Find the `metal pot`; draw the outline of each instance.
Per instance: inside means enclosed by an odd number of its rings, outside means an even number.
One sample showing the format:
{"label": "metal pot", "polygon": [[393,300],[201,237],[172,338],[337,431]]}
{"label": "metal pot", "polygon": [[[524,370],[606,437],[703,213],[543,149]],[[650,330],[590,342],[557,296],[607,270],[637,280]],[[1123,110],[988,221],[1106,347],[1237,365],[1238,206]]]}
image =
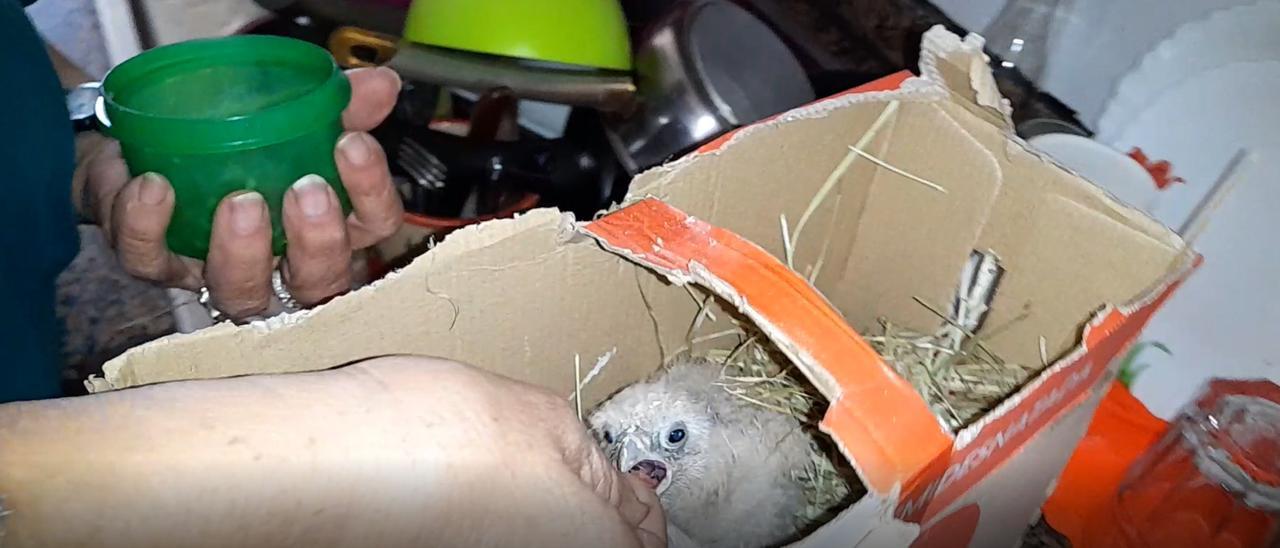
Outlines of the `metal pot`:
{"label": "metal pot", "polygon": [[747,11],[727,0],[697,0],[681,2],[653,25],[637,46],[635,66],[639,104],[636,111],[625,117],[613,116],[607,122],[607,135],[622,164],[633,174],[661,163],[676,155],[685,153],[731,129],[758,121],[812,101],[815,95],[803,67],[778,36],[767,25]]}
{"label": "metal pot", "polygon": [[386,65],[410,80],[481,93],[496,88],[507,88],[523,99],[594,108],[605,111],[629,112],[634,102],[635,86],[629,73],[618,71],[527,60],[437,47],[401,40],[395,37],[355,27],[342,27],[335,31],[329,40],[329,49],[340,65],[346,67]]}
{"label": "metal pot", "polygon": [[508,88],[519,98],[620,112],[629,111],[635,89],[631,79],[632,60],[629,32],[618,0],[557,0],[553,2],[512,2],[508,0],[420,0],[412,3],[401,38],[353,27],[338,29],[329,44],[338,61],[354,66],[361,63],[384,64],[411,80],[480,93],[496,88]]}

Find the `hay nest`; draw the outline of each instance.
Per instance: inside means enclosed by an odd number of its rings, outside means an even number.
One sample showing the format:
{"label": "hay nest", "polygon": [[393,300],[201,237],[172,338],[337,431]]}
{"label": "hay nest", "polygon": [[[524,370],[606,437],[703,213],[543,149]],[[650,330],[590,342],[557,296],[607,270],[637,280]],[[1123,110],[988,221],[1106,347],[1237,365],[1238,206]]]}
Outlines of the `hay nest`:
{"label": "hay nest", "polygon": [[825,397],[760,335],[742,332],[738,346],[731,350],[713,350],[706,353],[706,358],[722,365],[721,377],[717,384],[733,395],[748,403],[794,417],[802,424],[803,433],[812,437],[816,450],[809,466],[795,472],[795,479],[804,485],[807,503],[796,519],[805,527],[817,525],[830,520],[842,509],[866,493],[856,473],[839,453],[833,442],[818,430],[817,426],[826,407]]}
{"label": "hay nest", "polygon": [[[798,519],[802,524],[815,525],[828,521],[866,492],[857,475],[829,438],[817,429],[827,405],[825,397],[760,333],[751,334],[739,326],[737,333],[739,343],[730,350],[711,350],[704,353],[704,357],[723,366],[718,384],[732,395],[748,403],[794,417],[814,440],[818,449],[811,464],[796,474],[796,479],[804,485],[808,502]],[[973,336],[954,337],[954,330],[942,329],[932,334],[918,333],[882,320],[882,333],[865,338],[888,364],[912,385],[928,404],[939,420],[953,431],[958,430],[986,413],[1035,374],[1039,368],[1006,363]]]}
{"label": "hay nest", "polygon": [[984,415],[1038,372],[1041,368],[1008,363],[992,352],[976,338],[967,335],[960,339],[959,344],[950,344],[952,340],[937,333],[929,334],[916,332],[897,326],[886,320],[881,320],[882,334],[865,338],[876,351],[899,375],[908,380],[943,424],[953,431],[959,430]]}
{"label": "hay nest", "polygon": [[[955,432],[985,414],[1042,368],[1006,363],[972,333],[985,317],[1000,271],[994,254],[975,252],[966,268],[961,287],[949,313],[944,314],[922,301],[917,302],[941,318],[941,326],[933,333],[914,332],[882,319],[880,333],[865,338],[882,359],[913,386],[945,427]],[[732,329],[700,337],[696,336],[705,319],[715,319],[708,307],[711,297],[698,298],[690,289],[690,294],[700,306],[687,334],[689,349],[702,342],[723,337],[736,337],[738,342],[731,350],[709,350],[704,356],[723,367],[718,385],[745,402],[796,418],[819,447],[810,466],[796,475],[807,488],[808,504],[798,519],[809,526],[831,519],[837,511],[866,493],[857,476],[829,438],[816,429],[826,408],[826,398],[762,335],[743,322],[735,321]]]}

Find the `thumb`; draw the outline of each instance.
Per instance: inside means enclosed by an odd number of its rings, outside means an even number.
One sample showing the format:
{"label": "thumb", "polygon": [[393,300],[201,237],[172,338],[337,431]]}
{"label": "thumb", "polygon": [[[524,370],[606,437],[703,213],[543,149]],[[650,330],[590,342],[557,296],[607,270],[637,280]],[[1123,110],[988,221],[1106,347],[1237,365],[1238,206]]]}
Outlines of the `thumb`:
{"label": "thumb", "polygon": [[625,474],[620,482],[619,512],[633,529],[644,548],[666,548],[668,543],[666,521],[657,494],[633,474]]}

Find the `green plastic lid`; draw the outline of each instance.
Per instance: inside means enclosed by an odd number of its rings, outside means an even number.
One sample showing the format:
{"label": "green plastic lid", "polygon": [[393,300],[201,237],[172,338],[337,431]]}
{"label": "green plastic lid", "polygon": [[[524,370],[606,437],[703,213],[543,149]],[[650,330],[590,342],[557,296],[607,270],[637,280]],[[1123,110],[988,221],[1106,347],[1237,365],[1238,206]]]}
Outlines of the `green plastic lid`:
{"label": "green plastic lid", "polygon": [[592,68],[628,71],[633,67],[630,43],[624,14],[617,0],[559,0],[552,2],[529,0],[416,0],[411,5],[403,35],[406,40],[421,44],[521,59],[575,65]]}
{"label": "green plastic lid", "polygon": [[287,141],[331,124],[341,116],[351,97],[350,83],[326,50],[304,41],[274,36],[245,35],[183,42],[147,51],[115,67],[103,82],[104,108],[99,112],[107,133],[123,142],[180,153],[207,153],[257,148]]}

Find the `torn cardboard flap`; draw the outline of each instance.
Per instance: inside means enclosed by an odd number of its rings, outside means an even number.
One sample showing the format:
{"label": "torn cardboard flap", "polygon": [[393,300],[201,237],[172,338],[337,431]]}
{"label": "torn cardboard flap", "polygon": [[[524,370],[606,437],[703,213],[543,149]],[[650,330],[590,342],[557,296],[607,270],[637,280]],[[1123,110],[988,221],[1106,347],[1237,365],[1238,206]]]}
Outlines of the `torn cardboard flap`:
{"label": "torn cardboard flap", "polygon": [[[274,326],[224,324],[189,335],[173,335],[137,348],[106,364],[103,378],[93,379],[88,386],[93,392],[180,380],[321,370],[377,356],[408,354],[436,356],[482,365],[487,369],[565,393],[573,387],[572,365],[576,353],[587,363],[615,347],[630,360],[650,368],[608,367],[586,391],[584,402],[591,406],[609,394],[605,387],[641,379],[660,364],[663,349],[658,340],[679,340],[684,330],[673,322],[660,334],[654,333],[644,299],[652,299],[657,310],[690,315],[694,307],[686,295],[656,291],[661,282],[646,275],[640,279],[631,263],[602,251],[592,242],[567,243],[564,216],[552,210],[538,210],[512,220],[494,222],[456,232],[422,258],[387,279],[336,300],[292,322],[278,323]],[[577,321],[584,306],[601,311],[587,329]],[[601,297],[588,304],[584,295]]]}
{"label": "torn cardboard flap", "polygon": [[961,99],[960,104],[992,125],[1010,133],[1013,129],[1011,104],[1000,93],[994,76],[988,65],[989,59],[983,51],[985,42],[981,36],[974,34],[961,38],[945,29],[942,25],[936,25],[923,35],[920,60],[921,73],[927,79],[941,83],[952,93]]}

